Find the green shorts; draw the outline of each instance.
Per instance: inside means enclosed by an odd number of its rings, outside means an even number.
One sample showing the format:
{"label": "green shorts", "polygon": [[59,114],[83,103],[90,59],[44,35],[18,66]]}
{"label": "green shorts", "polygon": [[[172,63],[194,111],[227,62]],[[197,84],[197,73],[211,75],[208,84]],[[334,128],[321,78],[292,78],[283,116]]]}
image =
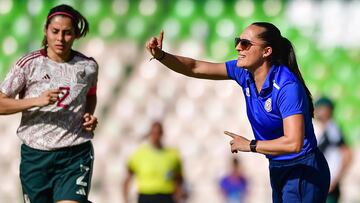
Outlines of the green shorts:
{"label": "green shorts", "polygon": [[91,203],[88,199],[88,194],[90,190],[91,179],[93,167],[93,156],[94,158],[93,147],[90,141],[85,143],[75,146],[52,151],[45,151],[34,149],[22,144],[21,151],[20,176],[25,203],[44,203],[55,202],[63,200],[70,200],[77,201],[81,203]]}

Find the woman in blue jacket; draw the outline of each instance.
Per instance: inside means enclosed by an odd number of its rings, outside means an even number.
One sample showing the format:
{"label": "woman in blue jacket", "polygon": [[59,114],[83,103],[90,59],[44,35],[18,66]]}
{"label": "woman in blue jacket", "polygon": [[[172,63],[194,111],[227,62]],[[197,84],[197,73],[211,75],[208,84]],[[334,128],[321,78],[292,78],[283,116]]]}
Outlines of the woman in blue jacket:
{"label": "woman in blue jacket", "polygon": [[221,63],[212,63],[167,53],[162,50],[163,32],[161,32],[159,37],[152,37],[145,46],[153,57],[173,71],[192,77],[205,79],[220,80],[231,79],[236,81],[242,88],[246,102],[247,114],[252,127],[255,138],[251,141],[242,136],[227,131],[224,133],[233,138],[230,142],[232,152],[256,152],[266,155],[269,160],[270,179],[273,192],[272,196],[275,203],[286,202],[297,203],[295,202],[318,203],[325,202],[329,187],[330,177],[328,165],[323,155],[317,148],[317,143],[314,133],[312,122],[313,113],[314,109],[310,92],[306,86],[298,67],[294,50],[290,41],[282,36],[278,28],[271,23],[263,22],[257,22],[248,26],[239,37],[235,39],[235,44],[238,55],[238,59]]}

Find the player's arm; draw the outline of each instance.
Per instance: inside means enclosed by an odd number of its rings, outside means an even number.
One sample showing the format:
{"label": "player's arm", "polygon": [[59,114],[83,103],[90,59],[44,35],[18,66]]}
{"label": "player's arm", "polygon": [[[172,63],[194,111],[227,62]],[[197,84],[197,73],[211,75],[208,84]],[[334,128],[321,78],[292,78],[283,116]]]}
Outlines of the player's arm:
{"label": "player's arm", "polygon": [[[256,151],[263,154],[270,155],[276,155],[292,153],[296,153],[300,152],[303,146],[304,139],[305,133],[305,119],[303,113],[303,109],[307,107],[305,105],[307,97],[304,92],[301,84],[292,82],[287,84],[281,88],[278,97],[277,104],[281,113],[283,129],[284,134],[277,139],[269,140],[261,140],[257,141]],[[235,135],[234,138],[232,149],[241,151],[250,151],[250,141],[240,136]]]}
{"label": "player's arm", "polygon": [[302,114],[298,114],[289,116],[284,119],[283,118],[284,134],[285,135],[273,140],[264,141],[258,140],[256,148],[257,152],[264,154],[271,155],[277,155],[291,153],[296,153],[300,152],[303,146],[305,129],[304,122],[304,118]]}
{"label": "player's arm", "polygon": [[94,95],[88,95],[87,98],[86,102],[85,113],[94,114],[97,102],[97,98],[96,94],[92,94]]}
{"label": "player's arm", "polygon": [[332,192],[335,188],[335,187],[342,179],[345,175],[351,163],[353,157],[353,153],[352,150],[348,144],[344,143],[343,142],[340,146],[340,150],[342,157],[340,168],[338,175],[332,178],[332,182],[331,180],[329,191]]}
{"label": "player's arm", "polygon": [[178,73],[191,77],[204,79],[219,80],[223,80],[228,79],[225,63],[212,63],[204,61],[196,60],[191,58],[175,55],[169,53],[163,52],[165,56],[160,62],[170,69]]}
{"label": "player's arm", "polygon": [[150,54],[157,59],[164,65],[170,69],[181,74],[186,75],[192,77],[205,79],[220,80],[229,79],[227,73],[225,63],[212,63],[204,61],[197,60],[190,58],[171,54],[167,53],[162,50],[162,46],[163,36],[164,32],[162,31],[159,37],[153,37],[146,43],[146,47]]}
{"label": "player's arm", "polygon": [[[257,140],[256,152],[264,154],[269,155],[278,155],[292,153],[296,153],[300,152],[303,146],[304,136],[304,118],[302,114],[294,114],[296,115],[289,116],[284,119],[283,120],[284,131],[284,135],[276,139],[270,140]],[[231,151],[236,153],[237,151],[250,152],[250,141],[244,137],[227,131],[224,133],[228,135],[234,139],[230,141]]]}
{"label": "player's arm", "polygon": [[127,173],[125,178],[123,182],[123,188],[122,192],[124,200],[124,203],[128,203],[129,201],[129,193],[131,180],[133,176],[133,171],[128,167]]}
{"label": "player's arm", "polygon": [[93,95],[88,95],[87,97],[85,109],[85,113],[83,117],[84,119],[83,128],[87,131],[91,132],[95,130],[96,127],[98,122],[96,117],[93,115],[96,107],[97,102],[97,98],[96,94],[91,94]]}
{"label": "player's arm", "polygon": [[60,92],[58,89],[54,89],[43,92],[39,97],[38,97],[22,99],[16,99],[12,98],[1,92],[0,93],[0,114],[5,115],[17,113],[29,109],[33,107],[39,107],[46,106],[52,104],[53,104],[58,100],[58,96]]}
{"label": "player's arm", "polygon": [[175,188],[174,197],[177,202],[183,202],[181,201],[187,198],[187,192],[184,185],[184,179],[183,172],[182,161],[178,152],[176,152],[177,154],[176,167],[175,165],[174,172],[174,178]]}

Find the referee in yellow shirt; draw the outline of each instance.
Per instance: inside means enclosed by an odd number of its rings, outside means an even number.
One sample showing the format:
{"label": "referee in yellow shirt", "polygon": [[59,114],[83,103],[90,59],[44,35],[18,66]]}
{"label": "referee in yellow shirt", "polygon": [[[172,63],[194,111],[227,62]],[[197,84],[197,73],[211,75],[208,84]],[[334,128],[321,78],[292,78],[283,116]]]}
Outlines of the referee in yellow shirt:
{"label": "referee in yellow shirt", "polygon": [[134,175],[138,193],[138,203],[177,203],[184,195],[182,188],[183,181],[181,161],[177,150],[164,147],[161,140],[163,133],[162,124],[159,122],[154,122],[149,133],[149,142],[142,145],[131,156],[128,163],[128,172],[123,185],[123,195],[126,203],[130,202],[128,196],[129,191],[130,181]]}

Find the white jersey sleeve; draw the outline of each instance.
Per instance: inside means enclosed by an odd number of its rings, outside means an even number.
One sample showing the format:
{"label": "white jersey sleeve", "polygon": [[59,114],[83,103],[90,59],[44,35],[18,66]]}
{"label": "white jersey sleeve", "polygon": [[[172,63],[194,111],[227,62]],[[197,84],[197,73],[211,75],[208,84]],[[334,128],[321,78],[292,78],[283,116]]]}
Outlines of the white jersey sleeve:
{"label": "white jersey sleeve", "polygon": [[[29,72],[29,64],[31,64],[32,60],[40,56],[40,52],[39,51],[35,51],[20,58],[14,65],[10,70],[3,82],[1,83],[0,87],[0,91],[8,96],[12,98],[13,98],[17,97],[15,96],[23,92],[27,82],[27,76]],[[20,97],[24,96],[21,94]]]}

